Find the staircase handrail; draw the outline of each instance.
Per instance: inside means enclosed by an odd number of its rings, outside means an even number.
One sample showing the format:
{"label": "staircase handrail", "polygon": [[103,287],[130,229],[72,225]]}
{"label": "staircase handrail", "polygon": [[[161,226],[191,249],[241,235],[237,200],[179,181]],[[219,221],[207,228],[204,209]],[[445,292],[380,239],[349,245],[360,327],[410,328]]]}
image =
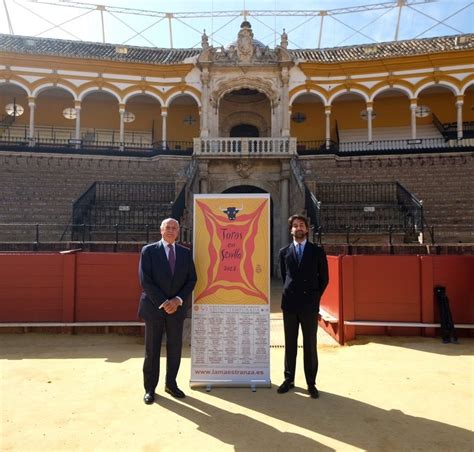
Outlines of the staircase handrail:
{"label": "staircase handrail", "polygon": [[412,216],[413,220],[413,224],[412,226],[415,232],[424,232],[424,224],[425,226],[423,211],[423,201],[418,199],[414,194],[409,191],[402,185],[398,181],[396,182],[397,194],[397,200],[402,207]]}
{"label": "staircase handrail", "polygon": [[180,192],[176,198],[173,203],[172,210],[172,217],[180,221],[184,214],[186,207],[186,192],[192,185],[195,177],[197,173],[198,164],[196,159],[194,157],[184,172],[186,176],[186,180]]}
{"label": "staircase handrail", "polygon": [[318,231],[320,226],[320,215],[321,203],[306,185],[303,174],[303,171],[299,162],[295,157],[290,160],[290,165],[291,169],[299,188],[304,196],[305,202],[305,209],[313,227],[314,232]]}
{"label": "staircase handrail", "polygon": [[435,114],[436,113],[432,113],[432,122],[433,124],[442,135],[444,136],[446,130],[443,124]]}

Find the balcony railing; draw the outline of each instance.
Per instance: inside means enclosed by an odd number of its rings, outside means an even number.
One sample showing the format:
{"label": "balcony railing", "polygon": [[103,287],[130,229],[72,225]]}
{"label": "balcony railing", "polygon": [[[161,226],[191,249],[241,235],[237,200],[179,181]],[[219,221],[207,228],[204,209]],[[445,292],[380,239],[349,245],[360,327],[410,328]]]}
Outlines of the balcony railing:
{"label": "balcony railing", "polygon": [[296,154],[296,138],[194,138],[194,153],[199,156],[218,157],[231,156],[229,157],[247,156],[251,155],[256,156],[277,156],[292,155]]}
{"label": "balcony railing", "polygon": [[338,144],[338,152],[342,154],[354,152],[369,152],[374,151],[374,153],[382,151],[409,151],[432,150],[454,150],[454,148],[472,148],[473,144],[471,140],[467,139],[463,140],[446,140],[443,138],[425,138],[421,139],[402,139],[390,140],[351,142],[343,142]]}

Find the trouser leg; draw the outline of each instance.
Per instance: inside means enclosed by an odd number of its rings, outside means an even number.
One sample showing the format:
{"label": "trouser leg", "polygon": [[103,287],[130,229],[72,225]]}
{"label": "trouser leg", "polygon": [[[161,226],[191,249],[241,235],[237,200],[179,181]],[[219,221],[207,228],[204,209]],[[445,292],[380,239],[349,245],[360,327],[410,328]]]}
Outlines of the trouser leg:
{"label": "trouser leg", "polygon": [[170,387],[177,387],[176,379],[180,364],[182,349],[182,338],[184,318],[180,315],[173,314],[166,317],[167,353],[166,385]]}
{"label": "trouser leg", "polygon": [[144,386],[146,392],[151,392],[153,393],[158,383],[160,368],[160,354],[163,330],[164,326],[163,321],[157,322],[146,322],[145,327],[145,357],[143,366]]}
{"label": "trouser leg", "polygon": [[299,324],[297,315],[294,313],[283,311],[283,317],[285,341],[285,352],[284,375],[285,379],[293,382],[295,378],[295,372],[297,353],[297,345]]}
{"label": "trouser leg", "polygon": [[305,313],[300,316],[300,320],[303,336],[303,344],[304,368],[307,385],[310,386],[315,385],[316,377],[318,369],[317,340],[317,331],[318,325],[317,318],[317,314],[313,313]]}

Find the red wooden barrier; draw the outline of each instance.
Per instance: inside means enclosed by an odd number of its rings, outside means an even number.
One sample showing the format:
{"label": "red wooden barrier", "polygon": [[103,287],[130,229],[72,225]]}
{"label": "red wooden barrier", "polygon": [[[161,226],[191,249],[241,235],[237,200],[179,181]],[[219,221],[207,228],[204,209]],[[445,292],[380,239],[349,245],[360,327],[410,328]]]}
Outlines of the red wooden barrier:
{"label": "red wooden barrier", "polygon": [[76,273],[76,288],[75,321],[79,322],[106,321],[138,321],[137,314],[139,296],[141,291],[138,278],[138,270],[139,254],[121,253],[83,253],[77,254]]}
{"label": "red wooden barrier", "polygon": [[[435,323],[439,321],[433,289],[438,285],[446,286],[454,323],[474,324],[474,256],[358,256],[328,256],[330,283],[321,301],[321,306],[329,315],[319,323],[341,343],[355,338],[356,334],[435,334],[435,328],[420,328],[343,326],[345,321],[370,321]],[[59,322],[65,323],[82,322],[128,322],[137,320],[136,314],[140,289],[138,279],[139,253],[100,253],[48,254],[36,253],[32,254],[0,254],[0,322],[8,323]],[[334,323],[328,317],[333,317],[338,322]]]}
{"label": "red wooden barrier", "polygon": [[[342,271],[344,278],[344,282],[349,285],[343,289],[344,309],[344,320],[388,321],[395,322],[421,322],[420,295],[420,268],[418,256],[343,256]],[[375,327],[361,326],[356,328],[359,334],[385,334],[387,327]],[[403,328],[401,332],[408,335],[413,334],[420,334],[419,330],[411,328]],[[356,335],[353,329],[345,337],[348,341]],[[348,278],[352,278],[350,284]]]}
{"label": "red wooden barrier", "polygon": [[[321,310],[322,314],[319,324],[324,330],[337,340],[340,344],[344,343],[343,330],[343,315],[341,291],[342,286],[341,269],[342,256],[328,256],[328,264],[330,277],[328,286],[321,300]],[[325,313],[326,313],[333,317],[338,321],[333,321],[329,318],[325,318]]]}
{"label": "red wooden barrier", "polygon": [[64,267],[63,256],[56,254],[29,254],[25,255],[9,254],[1,254],[0,259],[0,321],[5,322],[61,322],[63,313],[63,302],[64,290],[68,291],[68,286],[64,284]]}
{"label": "red wooden barrier", "polygon": [[424,322],[439,322],[437,306],[433,291],[433,287],[445,285],[454,323],[463,323],[474,324],[474,256],[459,256],[420,256],[423,277],[422,296]]}

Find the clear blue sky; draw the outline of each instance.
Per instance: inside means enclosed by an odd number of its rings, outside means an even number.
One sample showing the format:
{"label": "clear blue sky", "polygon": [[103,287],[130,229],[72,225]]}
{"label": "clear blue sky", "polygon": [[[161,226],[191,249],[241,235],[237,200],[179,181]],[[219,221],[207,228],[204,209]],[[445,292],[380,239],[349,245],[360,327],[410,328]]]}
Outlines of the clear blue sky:
{"label": "clear blue sky", "polygon": [[[93,0],[88,2],[77,0],[72,3],[77,6],[81,4],[89,5],[90,9],[52,5],[59,0],[37,0],[41,3],[28,0],[3,0],[0,4],[0,32],[22,35],[101,42],[103,38],[101,16]],[[152,0],[106,0],[99,3],[107,6],[151,11],[176,13],[180,12],[254,11],[268,10],[273,11],[303,10],[318,11],[387,3],[387,1],[331,0],[297,0],[292,2],[280,0],[175,0],[171,2]],[[402,8],[398,39],[408,39],[474,32],[474,2],[469,0],[440,0],[428,3],[413,4],[414,0],[407,0],[409,5]],[[396,31],[399,8],[375,9],[370,11],[325,16],[321,38],[321,47],[328,47],[394,40]],[[149,14],[125,14],[103,11],[105,42],[143,46],[170,47],[169,21]],[[248,19],[252,25],[255,38],[272,47],[279,42],[279,36],[284,27],[289,35],[290,48],[318,48],[321,21],[320,17],[293,17],[272,15],[267,17],[249,15]],[[200,47],[200,35],[203,29],[210,35],[214,32],[214,46],[225,45],[235,40],[243,16],[228,17],[172,19],[173,47]],[[63,0],[61,5],[67,5],[68,0]]]}

